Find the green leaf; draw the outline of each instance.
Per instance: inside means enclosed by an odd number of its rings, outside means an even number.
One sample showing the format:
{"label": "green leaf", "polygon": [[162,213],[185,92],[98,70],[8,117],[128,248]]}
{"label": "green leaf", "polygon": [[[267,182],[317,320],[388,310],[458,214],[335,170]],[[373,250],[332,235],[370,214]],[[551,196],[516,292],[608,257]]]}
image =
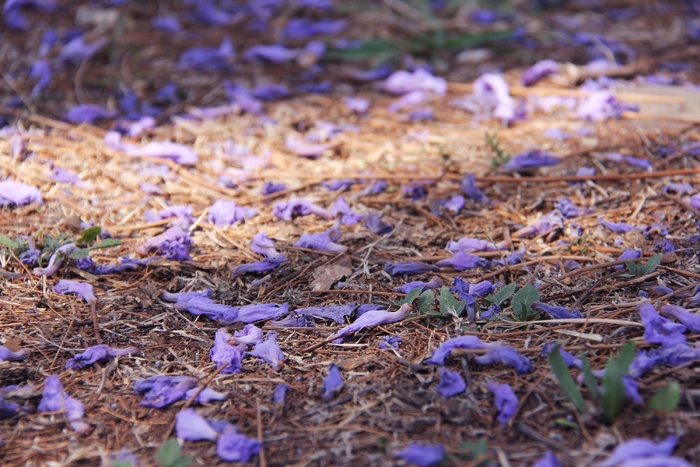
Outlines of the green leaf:
{"label": "green leaf", "polygon": [[558,425],[566,428],[570,428],[578,431],[579,427],[576,423],[575,423],[571,421],[564,418],[557,418],[553,421]]}
{"label": "green leaf", "polygon": [[108,464],[112,466],[110,467],[133,467],[133,465],[131,462],[122,460],[111,460]]}
{"label": "green leaf", "polygon": [[370,58],[377,55],[384,54],[388,52],[399,53],[402,48],[400,44],[396,41],[381,39],[370,39],[362,41],[362,45],[356,48],[342,49],[331,49],[326,53],[326,57],[332,59],[355,60],[362,60]]}
{"label": "green leaf", "polygon": [[593,373],[589,362],[586,356],[583,353],[579,356],[582,361],[582,367],[584,379],[585,384],[591,394],[596,400],[600,399],[600,395],[597,384],[597,381]]}
{"label": "green leaf", "polygon": [[120,239],[113,238],[109,238],[103,240],[96,244],[90,247],[89,246],[89,250],[92,250],[112,247],[117,246],[122,244],[122,240]]}
{"label": "green leaf", "polygon": [[634,359],[636,355],[636,347],[634,341],[629,341],[624,344],[620,351],[617,359],[621,373],[622,375],[627,374],[629,367]]}
{"label": "green leaf", "polygon": [[505,286],[495,293],[490,295],[486,297],[487,300],[493,303],[500,305],[512,295],[516,287],[516,283],[510,283]]}
{"label": "green leaf", "polygon": [[431,290],[427,290],[422,293],[419,298],[417,304],[417,312],[420,314],[424,314],[430,312],[435,299],[435,293]]}
{"label": "green leaf", "polygon": [[625,391],[622,377],[622,373],[619,362],[612,357],[608,362],[602,381],[602,395],[601,404],[604,418],[607,424],[611,424],[615,418],[621,411],[625,396]]}
{"label": "green leaf", "polygon": [[420,295],[423,289],[421,287],[417,287],[410,291],[404,298],[401,303],[405,303],[412,304],[415,299]]}
{"label": "green leaf", "polygon": [[648,409],[656,411],[668,412],[674,410],[677,406],[680,400],[680,387],[679,383],[675,381],[671,381],[664,387],[657,392],[649,401],[647,405]]}
{"label": "green leaf", "polygon": [[0,235],[0,245],[13,249],[17,248],[20,245],[8,237],[4,235]]}
{"label": "green leaf", "polygon": [[533,285],[529,284],[517,291],[510,302],[515,303],[521,303],[530,308],[531,304],[539,300],[540,296],[536,288]]}
{"label": "green leaf", "polygon": [[438,297],[440,313],[445,314],[445,315],[449,314],[453,315],[457,317],[463,312],[466,306],[466,301],[461,301],[456,298],[449,290],[447,286],[442,286]]}
{"label": "green leaf", "polygon": [[156,461],[160,467],[174,467],[176,462],[181,458],[181,450],[175,438],[171,438],[163,444],[159,449],[156,455]]}
{"label": "green leaf", "polygon": [[89,249],[87,248],[81,248],[73,251],[69,256],[69,258],[74,259],[78,259],[85,258],[89,256]]}
{"label": "green leaf", "polygon": [[648,260],[644,266],[644,270],[645,274],[649,274],[653,272],[661,262],[662,258],[662,254],[661,253],[657,253],[657,254],[653,256]]}
{"label": "green leaf", "polygon": [[101,227],[97,226],[88,228],[82,231],[79,238],[76,241],[76,243],[81,244],[87,244],[91,243],[100,235],[101,231]]}
{"label": "green leaf", "polygon": [[187,467],[194,461],[194,457],[182,457],[178,459],[172,464],[171,463],[171,467]]}
{"label": "green leaf", "polygon": [[574,380],[573,380],[560,353],[560,344],[556,344],[550,353],[548,358],[550,366],[559,384],[564,392],[578,410],[579,412],[584,413],[586,412],[586,405],[582,395]]}

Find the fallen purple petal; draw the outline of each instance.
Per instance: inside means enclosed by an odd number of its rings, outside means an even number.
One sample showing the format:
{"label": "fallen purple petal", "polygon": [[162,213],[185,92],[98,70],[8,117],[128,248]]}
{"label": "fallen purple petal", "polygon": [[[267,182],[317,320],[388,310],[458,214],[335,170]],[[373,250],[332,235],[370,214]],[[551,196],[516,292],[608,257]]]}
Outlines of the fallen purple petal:
{"label": "fallen purple petal", "polygon": [[289,304],[285,302],[281,305],[273,303],[265,304],[253,304],[242,306],[237,310],[237,316],[235,317],[235,321],[246,323],[252,323],[260,321],[278,318],[289,313]]}
{"label": "fallen purple petal", "polygon": [[468,349],[484,349],[489,348],[492,344],[485,343],[475,336],[470,335],[466,335],[449,339],[442,344],[439,348],[434,351],[431,357],[426,360],[426,363],[440,365],[444,365],[446,359],[452,351],[459,348]]}
{"label": "fallen purple petal", "polygon": [[322,396],[324,400],[329,400],[333,398],[336,392],[341,388],[343,384],[343,380],[339,370],[336,364],[332,363],[330,366],[329,371],[327,375],[323,380],[324,392]]}
{"label": "fallen purple petal", "polygon": [[0,181],[0,206],[6,206],[9,204],[13,204],[17,206],[21,206],[33,202],[39,204],[43,204],[43,200],[38,189],[30,185],[24,183],[8,180]]}
{"label": "fallen purple petal", "polygon": [[[200,404],[207,404],[213,401],[222,401],[228,399],[228,393],[224,392],[224,393],[216,391],[210,388],[206,387],[195,396],[194,401]],[[198,389],[197,387],[187,390],[183,398],[183,399],[188,400],[192,398]]]}
{"label": "fallen purple petal", "polygon": [[487,388],[494,394],[494,403],[499,412],[497,419],[501,424],[507,424],[517,411],[518,403],[518,399],[510,385],[506,384],[498,384],[493,381],[489,381],[487,384]]}
{"label": "fallen purple petal", "polygon": [[664,347],[674,347],[678,345],[683,345],[687,342],[684,333],[686,330],[686,326],[671,321],[661,316],[650,303],[645,303],[639,307],[639,313],[645,329],[644,339],[648,342],[661,344]]}
{"label": "fallen purple petal", "polygon": [[343,337],[357,332],[365,328],[397,322],[405,318],[411,310],[410,304],[404,304],[397,310],[392,312],[387,310],[371,310],[366,312],[360,316],[351,324],[336,332],[327,339],[338,341]]}
{"label": "fallen purple petal", "polygon": [[269,271],[278,267],[282,263],[286,261],[286,257],[283,255],[276,258],[267,258],[261,261],[239,265],[232,269],[233,276],[237,276],[249,273],[258,272],[264,272]]}
{"label": "fallen purple petal", "polygon": [[500,167],[500,170],[504,172],[512,172],[523,173],[532,172],[540,168],[559,164],[561,159],[549,153],[537,149],[533,149],[517,155],[512,158],[505,164]]}
{"label": "fallen purple petal", "polygon": [[531,86],[547,76],[558,73],[559,69],[559,65],[552,59],[546,59],[537,63],[523,72],[521,79],[524,86]]}
{"label": "fallen purple petal", "polygon": [[442,280],[437,276],[433,276],[429,282],[420,281],[416,281],[410,282],[394,289],[395,291],[400,292],[407,294],[413,290],[417,288],[426,289],[434,289],[439,288],[442,284]]}
{"label": "fallen purple petal", "polygon": [[434,76],[424,69],[418,69],[412,72],[404,71],[399,71],[395,72],[386,79],[383,86],[384,90],[393,94],[403,95],[415,91],[421,91],[433,93],[437,95],[444,95],[447,90],[447,81],[443,78]]}
{"label": "fallen purple petal", "polygon": [[466,383],[459,372],[449,370],[441,366],[440,371],[440,380],[437,389],[438,393],[443,397],[447,398],[452,397],[465,391],[467,387]]}
{"label": "fallen purple petal", "polygon": [[177,437],[189,441],[199,441],[204,440],[215,441],[219,435],[205,418],[201,416],[193,409],[187,408],[177,413],[176,417],[175,432]]}
{"label": "fallen purple petal", "polygon": [[303,215],[314,214],[324,219],[330,220],[334,217],[332,213],[303,198],[295,198],[285,202],[281,201],[276,203],[273,208],[273,214],[282,219],[289,221],[297,215]]}
{"label": "fallen purple petal", "polygon": [[33,268],[32,273],[37,276],[51,276],[58,270],[63,263],[66,257],[67,257],[78,248],[75,244],[69,243],[58,248],[52,255],[46,268]]}
{"label": "fallen purple petal", "polygon": [[403,459],[406,463],[415,465],[419,467],[428,467],[439,464],[445,456],[445,450],[443,444],[427,444],[411,443],[409,446],[400,451],[395,453],[394,456]]}
{"label": "fallen purple petal", "polygon": [[74,123],[92,123],[98,120],[112,119],[118,116],[117,112],[105,108],[97,105],[89,104],[83,104],[72,107],[67,113],[66,118],[67,120]]}
{"label": "fallen purple petal", "polygon": [[544,456],[537,460],[531,467],[563,467],[556,456],[552,451],[547,451]]}
{"label": "fallen purple petal", "polygon": [[57,375],[51,375],[45,380],[42,398],[36,409],[40,412],[53,412],[66,411],[66,418],[70,421],[77,421],[83,418],[84,412],[84,405],[76,399],[67,395],[63,389],[60,379]]}
{"label": "fallen purple petal", "polygon": [[179,164],[186,165],[195,165],[198,161],[198,155],[190,148],[181,144],[170,142],[151,142],[142,147],[135,147],[127,149],[126,153],[131,157],[140,158],[146,157],[160,159],[169,159]]}
{"label": "fallen purple petal", "polygon": [[659,311],[663,315],[668,317],[672,316],[694,333],[700,333],[700,315],[691,312],[683,307],[668,304],[661,307]]}
{"label": "fallen purple petal", "polygon": [[394,335],[392,336],[383,336],[381,342],[378,344],[378,348],[383,349],[398,349],[400,344],[404,339],[399,336]]}
{"label": "fallen purple petal", "polygon": [[147,241],[137,249],[139,255],[144,256],[153,252],[168,259],[180,261],[187,260],[192,260],[189,251],[192,245],[192,241],[188,232],[176,227],[172,227],[163,233]]}
{"label": "fallen purple petal", "polygon": [[143,380],[137,381],[132,384],[135,391],[144,397],[140,405],[147,407],[162,408],[171,404],[184,398],[186,391],[196,386],[199,381],[195,378],[184,376],[156,376]]}
{"label": "fallen purple petal", "polygon": [[245,463],[249,462],[252,457],[259,453],[262,448],[262,444],[257,439],[249,438],[242,434],[238,433],[235,427],[231,425],[227,425],[224,429],[217,441],[217,455],[223,460],[229,462],[238,462]]}
{"label": "fallen purple petal", "polygon": [[544,312],[548,314],[555,319],[565,319],[580,318],[581,314],[576,311],[571,311],[564,307],[551,305],[541,302],[535,302],[531,304],[533,309]]}
{"label": "fallen purple petal", "polygon": [[350,315],[355,310],[356,306],[355,302],[351,302],[345,305],[318,307],[311,307],[299,308],[293,311],[295,314],[301,316],[312,316],[326,319],[330,319],[340,324],[345,324],[345,317]]}
{"label": "fallen purple petal", "polygon": [[218,329],[215,335],[213,347],[209,351],[210,358],[212,362],[216,363],[218,367],[226,366],[221,372],[224,374],[234,374],[241,372],[241,364],[244,354],[247,349],[247,343],[243,342],[236,345],[231,344],[233,337],[224,329]]}
{"label": "fallen purple petal", "polygon": [[624,462],[654,456],[670,456],[675,448],[678,440],[676,436],[671,435],[657,444],[650,440],[634,438],[617,446],[611,455],[603,462],[598,465],[601,467],[616,467]]}
{"label": "fallen purple petal", "polygon": [[471,269],[484,266],[486,265],[486,261],[478,256],[461,253],[457,253],[451,258],[441,260],[435,263],[436,266],[449,266],[456,270],[461,271],[467,269]]}
{"label": "fallen purple petal", "polygon": [[277,332],[268,332],[264,341],[257,343],[252,351],[248,352],[249,355],[262,359],[270,365],[274,371],[278,371],[281,367],[285,357],[278,344],[277,343]]}
{"label": "fallen purple petal", "polygon": [[[574,366],[578,368],[582,368],[582,360],[574,356],[570,353],[560,346],[559,348],[559,352],[567,367]],[[548,341],[543,347],[541,354],[542,358],[548,356],[551,352],[555,345],[554,343]]]}
{"label": "fallen purple petal", "polygon": [[30,349],[21,349],[15,352],[0,344],[0,362],[5,361],[21,361],[25,360],[30,353]]}
{"label": "fallen purple petal", "polygon": [[65,369],[78,369],[83,368],[99,361],[117,357],[118,356],[126,356],[139,354],[139,350],[135,347],[131,346],[122,349],[114,348],[104,344],[88,347],[82,354],[77,354],[65,363]]}
{"label": "fallen purple petal", "polygon": [[439,270],[439,267],[418,261],[410,261],[408,262],[387,262],[385,269],[390,275],[409,274],[418,274],[428,272],[435,272]]}
{"label": "fallen purple petal", "polygon": [[96,301],[92,285],[88,283],[62,279],[53,287],[54,291],[60,294],[73,293],[79,296],[88,303],[95,303]]}
{"label": "fallen purple petal", "polygon": [[346,251],[347,247],[333,242],[327,233],[318,233],[316,234],[302,234],[301,238],[293,245],[296,247],[324,251],[340,254]]}
{"label": "fallen purple petal", "polygon": [[533,367],[530,361],[527,357],[520,355],[514,348],[503,345],[496,345],[489,348],[486,354],[475,357],[474,361],[479,364],[483,365],[487,365],[500,363],[514,368],[518,374],[522,374],[532,371]]}
{"label": "fallen purple petal", "polygon": [[388,234],[392,232],[394,228],[393,226],[385,222],[381,219],[381,215],[377,214],[369,214],[365,219],[364,226],[370,231],[378,235],[384,235]]}
{"label": "fallen purple petal", "polygon": [[489,202],[489,198],[484,194],[482,190],[475,186],[475,176],[472,174],[466,174],[462,179],[460,183],[462,189],[466,196],[474,201],[478,203],[482,203],[486,204]]}
{"label": "fallen purple petal", "polygon": [[273,393],[272,399],[275,404],[280,405],[284,405],[287,393],[289,392],[290,388],[287,384],[280,383],[275,386]]}
{"label": "fallen purple petal", "polygon": [[464,237],[456,241],[450,241],[447,245],[447,250],[453,253],[466,253],[484,251],[495,251],[499,249],[499,246],[490,241],[468,237]]}

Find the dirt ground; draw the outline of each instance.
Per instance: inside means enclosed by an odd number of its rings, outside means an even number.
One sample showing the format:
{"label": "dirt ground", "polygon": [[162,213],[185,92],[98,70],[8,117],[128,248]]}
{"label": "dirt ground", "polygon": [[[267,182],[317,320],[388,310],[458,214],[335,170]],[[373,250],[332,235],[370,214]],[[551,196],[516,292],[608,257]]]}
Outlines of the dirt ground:
{"label": "dirt ground", "polygon": [[[174,432],[175,413],[190,405],[202,416],[226,420],[263,445],[254,465],[407,465],[396,453],[411,443],[444,444],[446,455],[440,465],[530,465],[551,449],[563,465],[597,465],[619,444],[635,437],[658,441],[671,434],[680,438],[674,454],[695,465],[700,460],[699,367],[695,362],[656,366],[638,379],[641,404],[626,400],[621,413],[608,425],[587,387],[580,385],[589,410],[581,414],[562,390],[542,352],[544,344],[559,342],[573,355],[585,354],[594,370],[603,369],[629,340],[647,352],[660,346],[646,341],[638,309],[643,303],[680,305],[697,312],[699,212],[689,198],[700,189],[700,102],[697,35],[693,38],[692,2],[605,2],[605,9],[574,2],[539,11],[527,2],[502,2],[503,17],[494,23],[469,23],[470,2],[453,19],[423,20],[407,1],[338,4],[333,13],[282,8],[269,21],[269,28],[251,32],[245,14],[224,26],[208,26],[186,15],[186,35],[154,29],[150,21],[162,12],[184,15],[193,7],[185,2],[69,2],[53,12],[26,10],[32,29],[1,31],[0,117],[7,126],[0,137],[0,176],[38,187],[45,204],[0,207],[0,233],[12,240],[26,235],[47,248],[92,226],[102,227],[102,238],[119,238],[119,246],[90,251],[95,264],[115,263],[167,229],[173,218],[147,220],[146,211],[190,205],[191,260],[178,261],[160,257],[135,270],[98,276],[68,261],[52,276],[37,277],[9,247],[1,251],[0,343],[11,350],[30,349],[25,361],[0,361],[0,385],[35,386],[31,391],[6,391],[4,398],[24,408],[0,421],[0,465],[110,465],[114,458],[137,459],[134,465],[156,465],[155,452]],[[212,290],[210,297],[219,304],[287,303],[291,309],[354,303],[388,305],[404,299],[396,287],[435,276],[449,288],[455,280],[536,286],[541,302],[581,310],[582,318],[553,320],[544,312],[529,321],[518,321],[508,306],[494,319],[441,314],[437,298],[427,314],[416,309],[400,322],[364,329],[340,344],[320,343],[344,325],[320,318],[310,327],[286,327],[269,320],[255,323],[265,332],[274,331],[286,359],[278,372],[257,358],[244,358],[241,373],[220,374],[208,355],[220,323],[174,308],[159,293]],[[361,61],[329,54],[313,77],[305,63],[248,63],[239,58],[251,45],[280,42],[280,30],[291,17],[303,15],[348,19],[345,32],[320,38],[407,38],[419,31],[501,32],[522,26],[520,38],[492,42],[488,37],[457,50],[415,46],[414,64],[428,64],[449,83],[447,93],[425,102],[435,118],[417,119],[408,110],[387,110],[396,99],[374,83],[350,78],[381,59],[376,53]],[[194,150],[199,160],[190,165],[153,157],[133,158],[104,140],[115,121],[75,124],[65,118],[69,107],[92,102],[115,110],[126,88],[141,102],[157,103],[156,127],[123,142],[175,141]],[[462,334],[512,346],[531,360],[534,370],[520,374],[507,365],[478,365],[473,358],[484,350],[455,350],[445,364],[466,379],[467,390],[451,398],[439,395],[440,368],[425,361],[443,341]],[[35,98],[27,71],[49,26],[62,34],[78,26],[90,39],[107,38],[106,46],[85,61],[57,66],[50,86]],[[528,110],[527,117],[505,126],[495,118],[479,118],[448,103],[473,91],[475,78],[499,69]],[[227,399],[200,405],[184,399],[164,408],[143,407],[131,384],[155,375],[188,375],[210,388],[228,393]],[[538,105],[545,96],[585,99],[582,82],[606,74],[616,78],[615,95],[640,109],[595,122],[577,118],[571,109]],[[274,215],[274,203],[302,196],[329,210],[340,194],[359,215],[377,214],[394,229],[383,234],[310,214],[287,221]],[[483,266],[458,271],[446,266],[429,273],[390,275],[386,262],[423,261],[430,264],[452,257],[445,245],[464,236],[505,244],[505,250],[477,252]],[[224,80],[253,84],[286,83],[292,90],[290,97],[264,102],[263,114],[227,110],[217,117],[194,118],[192,110],[229,104]],[[59,375],[66,393],[84,404],[88,431],[73,431],[63,412],[37,412],[47,376]],[[238,54],[230,69],[179,69],[176,63],[184,49],[197,45],[216,47],[229,36]],[[256,233],[265,231],[288,260],[269,272],[234,275],[234,267],[263,259],[249,248]],[[584,66],[591,58],[585,46],[570,39],[576,30],[598,35],[592,46],[617,55],[612,43],[624,43],[635,55],[620,54],[621,66],[605,73]],[[562,162],[525,174],[496,169],[499,155],[514,155],[534,148],[556,154]],[[99,362],[82,369],[64,369],[69,358],[100,342],[116,348],[135,346],[140,354]],[[585,210],[561,224],[529,236],[520,230],[553,211],[562,196]],[[209,208],[220,199],[257,210],[258,215],[223,228],[210,222]],[[337,124],[319,157],[299,157],[284,142],[328,130],[317,122]],[[333,226],[342,230],[342,254],[293,246],[302,234],[322,233]],[[517,413],[505,424],[500,423],[488,381],[510,384],[518,398]],[[545,57],[564,64],[558,73],[529,88],[519,83],[524,69]],[[489,202],[471,199],[455,214],[439,202],[464,193],[459,183],[471,172]],[[632,276],[617,259],[626,249],[640,250],[644,261],[661,252],[664,256],[656,270]],[[53,288],[60,278],[90,283],[96,292],[95,322],[90,306],[76,295],[59,295]],[[673,411],[648,411],[646,401],[673,380],[681,385],[680,401]],[[222,464],[214,443],[182,441],[182,451],[198,465]],[[335,362],[344,382],[332,399],[324,398],[324,379]],[[352,112],[344,102],[349,95],[370,100],[367,113]],[[167,82],[177,85],[177,99],[158,101],[154,96]],[[273,389],[282,382],[291,388],[283,405],[272,402]],[[298,85],[330,82],[327,93],[302,93]],[[80,183],[56,182],[56,168],[77,173]],[[356,183],[338,192],[324,182],[351,179]],[[602,221],[631,223],[628,232],[614,232]],[[264,183],[285,183],[283,191],[263,195]],[[397,348],[379,348],[387,335],[402,338]],[[389,185],[382,193],[368,194],[366,189],[382,179]],[[691,183],[689,194],[666,189],[672,183]],[[522,261],[503,263],[505,256],[522,250]],[[423,186],[428,196],[409,197],[414,186]],[[396,70],[412,66],[406,58],[391,63]],[[486,442],[486,454],[473,456],[478,442]],[[688,346],[698,345],[698,335],[686,332]],[[637,165],[624,155],[648,161],[648,167]],[[652,74],[665,77],[664,85],[646,78]],[[580,167],[595,167],[595,174],[579,174]],[[244,327],[239,323],[225,326],[231,333]],[[476,299],[482,313],[488,305],[484,298]],[[55,59],[58,45],[45,55]]]}

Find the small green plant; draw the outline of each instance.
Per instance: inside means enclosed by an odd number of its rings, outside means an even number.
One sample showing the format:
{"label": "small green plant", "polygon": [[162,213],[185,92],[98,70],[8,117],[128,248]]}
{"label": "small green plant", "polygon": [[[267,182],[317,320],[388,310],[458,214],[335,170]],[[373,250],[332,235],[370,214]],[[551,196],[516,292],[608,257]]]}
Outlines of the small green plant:
{"label": "small green plant", "polygon": [[656,269],[661,262],[662,258],[662,254],[658,253],[650,258],[646,263],[629,261],[625,261],[625,265],[630,273],[631,274],[638,277],[650,274]]}
{"label": "small green plant", "polygon": [[679,383],[675,381],[671,381],[664,387],[659,390],[649,401],[647,405],[647,408],[652,411],[667,412],[674,410],[677,406],[680,400],[680,387]]}
{"label": "small green plant", "polygon": [[171,438],[163,444],[158,450],[156,456],[156,462],[161,467],[188,467],[193,461],[195,457],[182,457],[181,449],[175,438]]}
{"label": "small green plant", "polygon": [[465,441],[459,445],[459,457],[462,459],[472,461],[471,465],[479,466],[488,465],[488,447],[486,438],[482,437],[477,442]]}
{"label": "small green plant", "polygon": [[572,240],[571,244],[567,248],[568,253],[579,253],[583,255],[587,255],[592,244],[590,231],[586,231],[580,236]]}
{"label": "small green plant", "polygon": [[457,318],[463,312],[466,306],[466,301],[457,299],[452,292],[449,291],[448,287],[442,285],[438,298],[440,315],[451,315]]}
{"label": "small green plant", "polygon": [[493,155],[490,159],[491,164],[493,168],[497,168],[507,163],[511,159],[512,155],[503,150],[497,132],[489,133],[488,130],[485,134],[485,145],[489,148]]}
{"label": "small green plant", "polygon": [[496,292],[485,297],[485,300],[493,304],[502,305],[504,301],[511,297],[514,292],[516,288],[516,283],[511,283],[506,285]]}
{"label": "small green plant", "polygon": [[107,464],[111,466],[109,467],[133,467],[133,465],[131,462],[123,460],[111,460],[109,464]]}
{"label": "small green plant", "polygon": [[534,319],[539,313],[531,307],[532,303],[538,301],[540,297],[539,293],[533,285],[528,284],[513,295],[511,302],[511,307],[513,311],[514,318],[519,321],[529,321]]}

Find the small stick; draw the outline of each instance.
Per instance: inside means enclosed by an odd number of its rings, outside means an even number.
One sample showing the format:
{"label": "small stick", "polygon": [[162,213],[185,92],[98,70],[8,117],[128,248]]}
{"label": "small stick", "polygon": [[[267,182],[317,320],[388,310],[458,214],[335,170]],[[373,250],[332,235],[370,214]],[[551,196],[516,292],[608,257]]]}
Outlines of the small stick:
{"label": "small stick", "polygon": [[[260,443],[263,444],[263,432],[261,411],[260,398],[256,396],[256,414],[257,432],[257,436]],[[263,445],[259,453],[259,463],[260,467],[267,467],[267,464]]]}
{"label": "small stick", "polygon": [[100,346],[102,343],[99,327],[96,310],[96,303],[92,300],[90,303],[90,311],[92,316],[93,326],[95,334],[96,341]]}

